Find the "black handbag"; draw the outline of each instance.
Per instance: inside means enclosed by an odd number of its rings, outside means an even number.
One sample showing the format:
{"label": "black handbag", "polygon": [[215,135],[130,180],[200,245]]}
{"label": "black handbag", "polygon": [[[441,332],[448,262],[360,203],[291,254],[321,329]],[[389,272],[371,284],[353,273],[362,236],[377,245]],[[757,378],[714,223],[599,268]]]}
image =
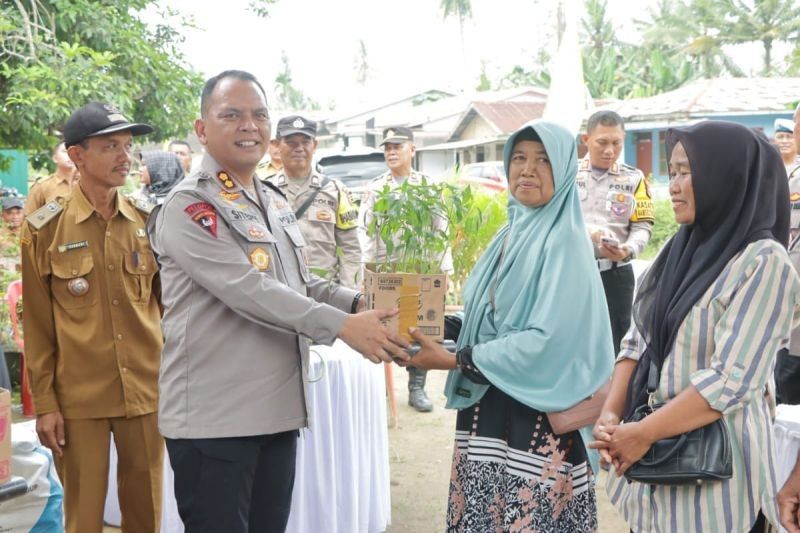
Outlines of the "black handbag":
{"label": "black handbag", "polygon": [[[628,480],[650,484],[667,485],[699,484],[704,482],[728,479],[732,477],[732,461],[730,439],[725,422],[721,418],[711,423],[683,434],[657,441],[638,462],[630,466],[625,475]],[[655,404],[652,400],[658,385],[660,371],[651,360],[647,389],[650,398],[649,404],[638,407],[627,422],[639,422],[665,404]]]}

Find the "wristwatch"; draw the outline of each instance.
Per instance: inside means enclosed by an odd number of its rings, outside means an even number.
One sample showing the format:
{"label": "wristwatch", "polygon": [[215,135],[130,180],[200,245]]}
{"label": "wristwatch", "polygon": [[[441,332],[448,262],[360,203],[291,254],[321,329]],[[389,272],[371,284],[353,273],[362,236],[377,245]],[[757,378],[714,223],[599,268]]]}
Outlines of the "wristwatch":
{"label": "wristwatch", "polygon": [[351,309],[350,312],[352,314],[356,314],[357,312],[358,306],[360,299],[363,295],[361,292],[357,293],[351,305]]}

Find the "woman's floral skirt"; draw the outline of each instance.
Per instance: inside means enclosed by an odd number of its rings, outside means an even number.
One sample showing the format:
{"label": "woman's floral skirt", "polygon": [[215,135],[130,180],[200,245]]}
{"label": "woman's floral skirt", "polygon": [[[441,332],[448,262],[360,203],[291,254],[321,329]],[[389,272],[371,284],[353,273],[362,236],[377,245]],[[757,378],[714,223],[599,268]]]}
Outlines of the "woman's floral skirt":
{"label": "woman's floral skirt", "polygon": [[590,532],[597,530],[597,512],[593,476],[582,439],[578,431],[558,436],[554,435],[545,414],[524,405],[492,386],[479,403],[458,412],[446,531],[467,533],[576,532]]}

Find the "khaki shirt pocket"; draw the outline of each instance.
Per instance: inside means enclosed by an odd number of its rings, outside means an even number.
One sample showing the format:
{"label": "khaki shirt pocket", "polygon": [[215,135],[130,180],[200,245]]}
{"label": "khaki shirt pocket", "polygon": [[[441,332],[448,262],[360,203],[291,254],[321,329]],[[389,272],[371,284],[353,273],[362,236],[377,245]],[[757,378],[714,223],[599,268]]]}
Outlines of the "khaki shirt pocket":
{"label": "khaki shirt pocket", "polygon": [[292,243],[295,253],[297,259],[298,271],[304,283],[309,283],[311,280],[310,272],[308,266],[308,262],[305,251],[306,242],[298,225],[296,224],[284,226],[284,228]]}
{"label": "khaki shirt pocket", "polygon": [[136,303],[149,303],[152,292],[153,278],[158,269],[155,259],[150,250],[143,250],[126,253],[124,262],[125,272],[123,278],[126,294],[131,302]]}
{"label": "khaki shirt pocket", "polygon": [[93,268],[93,257],[89,254],[69,256],[58,256],[51,259],[51,291],[56,302],[64,309],[77,309],[96,305],[98,301],[98,285],[97,276]]}

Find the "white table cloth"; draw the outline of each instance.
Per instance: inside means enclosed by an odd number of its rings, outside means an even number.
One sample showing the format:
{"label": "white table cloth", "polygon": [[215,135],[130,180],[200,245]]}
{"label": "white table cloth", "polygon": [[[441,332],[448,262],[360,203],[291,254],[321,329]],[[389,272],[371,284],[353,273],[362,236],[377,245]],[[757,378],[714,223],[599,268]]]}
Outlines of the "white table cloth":
{"label": "white table cloth", "polygon": [[[309,384],[309,402],[312,415],[312,429],[301,430],[297,452],[297,467],[291,512],[287,529],[288,533],[371,533],[384,531],[390,523],[391,510],[384,372],[382,366],[370,363],[338,340],[332,347],[314,346],[309,377],[312,381],[321,376],[321,380]],[[183,527],[178,515],[173,490],[173,474],[165,452],[162,533],[183,533]],[[108,491],[104,521],[111,525],[120,525],[120,514],[117,496],[116,469],[117,457],[112,441]]]}
{"label": "white table cloth", "polygon": [[[788,478],[796,462],[800,448],[800,405],[778,405],[776,409],[776,418],[774,424],[776,455],[776,476],[778,489],[780,489]],[[784,528],[779,528],[780,532],[786,532]]]}

